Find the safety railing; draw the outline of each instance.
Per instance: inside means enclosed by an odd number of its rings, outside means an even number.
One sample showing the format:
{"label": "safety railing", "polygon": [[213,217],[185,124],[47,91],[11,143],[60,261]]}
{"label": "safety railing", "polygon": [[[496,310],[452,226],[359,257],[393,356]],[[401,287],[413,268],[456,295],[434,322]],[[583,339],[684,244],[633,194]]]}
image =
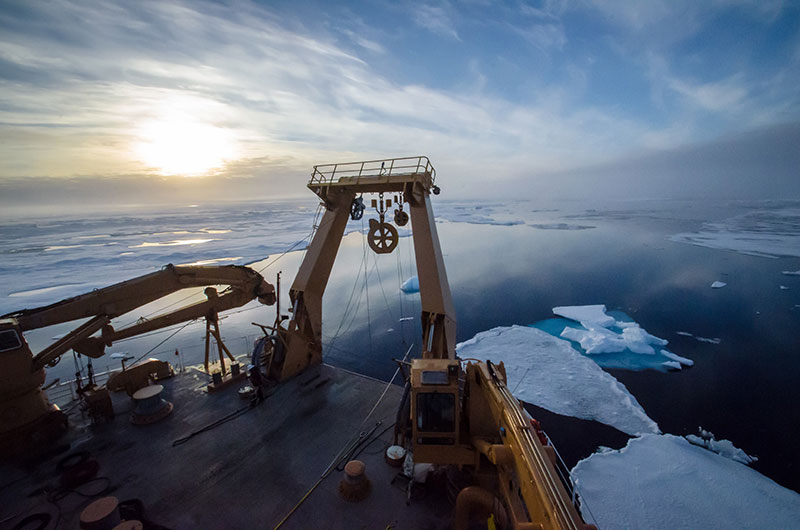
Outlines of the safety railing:
{"label": "safety railing", "polygon": [[[176,372],[184,372],[191,366],[202,365],[204,357],[204,342],[183,343],[178,349],[171,347],[148,353],[146,357],[171,362]],[[45,391],[50,402],[56,404],[62,409],[79,399],[78,384],[74,378],[47,386]],[[237,357],[250,354],[256,339],[263,335],[257,334],[250,334],[228,339],[223,337],[225,343]],[[95,384],[104,385],[113,373],[120,372],[122,367],[114,369],[106,363],[105,370],[94,372],[93,376]],[[86,371],[81,366],[82,384],[86,383]],[[212,338],[212,346],[216,352],[216,341]],[[219,362],[212,359],[212,365]],[[245,352],[237,356],[236,352]],[[94,360],[97,366],[98,360]]]}
{"label": "safety railing", "polygon": [[[56,383],[46,389],[46,393],[49,401],[57,405],[63,409],[72,402],[78,399],[78,387],[77,382],[75,379]],[[95,373],[93,377],[95,384],[100,385],[105,384],[110,376],[120,370],[108,370]]]}
{"label": "safety railing", "polygon": [[416,156],[376,160],[320,165],[314,166],[309,185],[318,184],[330,184],[342,178],[354,178],[387,176],[385,177],[419,174],[430,174],[432,184],[435,180],[435,170],[427,156]]}
{"label": "safety railing", "polygon": [[553,450],[556,456],[556,462],[555,467],[562,484],[566,489],[574,506],[578,509],[585,521],[588,523],[596,524],[596,519],[583,498],[580,493],[578,485],[572,476],[569,468],[550,437],[545,431],[541,431],[544,435],[549,445]]}

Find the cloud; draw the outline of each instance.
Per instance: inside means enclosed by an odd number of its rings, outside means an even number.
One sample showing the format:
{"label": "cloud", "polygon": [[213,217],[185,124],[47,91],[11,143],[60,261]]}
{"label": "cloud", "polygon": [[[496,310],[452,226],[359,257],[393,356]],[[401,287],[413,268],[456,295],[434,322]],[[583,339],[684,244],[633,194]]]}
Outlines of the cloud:
{"label": "cloud", "polygon": [[690,83],[683,80],[675,79],[669,80],[669,86],[694,104],[705,110],[714,111],[730,111],[739,107],[742,102],[748,95],[748,90],[742,84],[741,75],[736,75],[718,82],[697,83]]}
{"label": "cloud", "polygon": [[[710,125],[707,115],[722,117],[744,128],[798,115],[792,64],[756,82],[749,72],[704,76],[680,72],[675,54],[649,46],[633,50],[619,31],[613,35],[639,71],[620,74],[646,76],[658,105],[639,113],[629,111],[624,93],[609,103],[592,97],[592,83],[599,67],[585,57],[601,54],[611,37],[596,40],[578,56],[567,56],[568,49],[581,46],[582,38],[572,38],[570,16],[595,12],[581,4],[555,2],[511,12],[500,6],[471,3],[456,10],[448,4],[424,5],[411,12],[394,9],[390,14],[406,17],[395,21],[385,13],[331,14],[329,24],[280,13],[273,8],[240,1],[235,8],[210,2],[78,3],[57,0],[50,4],[26,3],[23,11],[0,11],[0,176],[158,177],[158,172],[137,150],[145,124],[168,119],[201,124],[231,139],[230,156],[208,176],[217,183],[232,178],[250,192],[260,189],[249,182],[263,181],[262,195],[282,192],[281,176],[300,188],[313,163],[428,153],[437,166],[456,176],[454,186],[477,193],[480,186],[491,189],[484,175],[497,179],[585,167],[652,147],[668,148],[716,135],[731,125]],[[463,53],[444,63],[431,62],[406,48],[408,35],[396,30],[416,23],[435,35],[458,41]],[[663,16],[656,5],[622,20],[630,27],[658,24]],[[648,114],[654,108],[669,118],[655,124]],[[523,34],[533,46],[519,46]],[[391,20],[390,28],[373,22]],[[458,62],[465,63],[459,79]]]}
{"label": "cloud", "polygon": [[[559,172],[540,172],[525,182],[538,196],[578,199],[639,199],[646,198],[695,199],[699,198],[720,199],[756,199],[775,198],[793,200],[800,198],[800,181],[797,177],[797,169],[800,165],[800,121],[774,125],[724,137],[710,142],[660,149],[619,158],[615,160]],[[516,181],[510,181],[504,186],[507,191],[523,185]]]}
{"label": "cloud", "polygon": [[452,8],[448,4],[444,4],[437,6],[423,4],[416,6],[412,6],[412,12],[415,23],[419,26],[441,36],[447,37],[459,41],[461,40],[454,26],[454,16]]}
{"label": "cloud", "polygon": [[553,23],[537,24],[521,31],[524,38],[536,47],[545,51],[552,48],[558,50],[562,50],[567,41],[566,35],[562,25]]}

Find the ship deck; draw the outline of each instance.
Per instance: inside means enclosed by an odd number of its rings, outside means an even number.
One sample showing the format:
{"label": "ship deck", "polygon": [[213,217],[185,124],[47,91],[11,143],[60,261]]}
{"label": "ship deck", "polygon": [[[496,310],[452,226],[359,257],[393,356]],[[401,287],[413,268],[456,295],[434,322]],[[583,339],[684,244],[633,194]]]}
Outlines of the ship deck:
{"label": "ship deck", "polygon": [[[263,403],[175,447],[172,442],[246,407],[236,391],[243,383],[212,394],[203,392],[208,378],[191,370],[159,383],[165,384],[162,396],[174,404],[173,413],[155,424],[136,426],[127,419],[134,404],[124,393],[114,395],[115,420],[69,434],[70,450],[42,460],[33,467],[5,464],[0,469],[0,529],[12,528],[32,513],[49,513],[52,518],[46,528],[77,528],[80,513],[106,485],[119,500],[138,499],[143,503],[145,519],[167,528],[226,528],[231,529],[274,528],[320,478],[339,452],[361,431],[370,431],[380,419],[384,422],[373,431],[376,438],[357,457],[366,464],[366,474],[371,483],[371,494],[361,502],[346,502],[337,491],[344,471],[334,470],[307,498],[281,528],[290,529],[326,528],[427,529],[449,528],[452,507],[439,487],[407,500],[407,481],[397,480],[399,470],[384,462],[384,449],[392,442],[394,417],[402,389],[392,385],[370,419],[361,424],[386,387],[386,383],[323,364],[276,388]],[[60,489],[57,464],[65,455],[83,450],[99,463],[98,479],[68,492]]]}

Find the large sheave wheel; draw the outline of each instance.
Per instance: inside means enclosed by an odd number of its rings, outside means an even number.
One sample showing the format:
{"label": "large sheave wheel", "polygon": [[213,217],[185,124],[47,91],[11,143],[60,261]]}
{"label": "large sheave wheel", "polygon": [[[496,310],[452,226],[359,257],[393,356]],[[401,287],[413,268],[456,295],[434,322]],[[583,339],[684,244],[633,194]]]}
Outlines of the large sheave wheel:
{"label": "large sheave wheel", "polygon": [[397,247],[399,239],[398,232],[395,227],[388,223],[376,221],[374,218],[369,220],[370,229],[368,235],[368,242],[370,247],[378,254],[386,254],[390,253]]}

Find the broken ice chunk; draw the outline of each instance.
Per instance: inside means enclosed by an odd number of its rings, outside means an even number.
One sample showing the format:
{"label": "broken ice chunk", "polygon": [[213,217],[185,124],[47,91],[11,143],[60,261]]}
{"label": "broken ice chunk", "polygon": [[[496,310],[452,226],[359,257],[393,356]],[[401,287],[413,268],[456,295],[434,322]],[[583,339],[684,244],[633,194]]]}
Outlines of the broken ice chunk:
{"label": "broken ice chunk", "polygon": [[715,439],[714,434],[699,427],[698,429],[699,435],[688,435],[684,437],[693,444],[707,449],[732,460],[745,464],[749,464],[758,460],[758,458],[747,454],[742,449],[736,448],[730,440],[723,439],[719,440]]}
{"label": "broken ice chunk", "polygon": [[420,291],[419,280],[417,276],[414,276],[409,278],[401,285],[400,289],[405,293],[409,294],[413,293],[417,293]]}
{"label": "broken ice chunk", "polygon": [[672,360],[673,361],[683,365],[689,366],[693,366],[694,362],[693,360],[680,356],[669,351],[664,349],[662,349],[660,353],[664,356]]}
{"label": "broken ice chunk", "polygon": [[728,284],[727,283],[719,281],[715,281],[711,284],[711,288],[717,289],[720,288],[724,287]]}
{"label": "broken ice chunk", "polygon": [[600,305],[566,306],[556,307],[552,309],[553,313],[562,317],[579,322],[585,327],[595,326],[604,327],[608,327],[613,325],[617,322],[614,318],[606,314],[606,305],[598,304]]}

